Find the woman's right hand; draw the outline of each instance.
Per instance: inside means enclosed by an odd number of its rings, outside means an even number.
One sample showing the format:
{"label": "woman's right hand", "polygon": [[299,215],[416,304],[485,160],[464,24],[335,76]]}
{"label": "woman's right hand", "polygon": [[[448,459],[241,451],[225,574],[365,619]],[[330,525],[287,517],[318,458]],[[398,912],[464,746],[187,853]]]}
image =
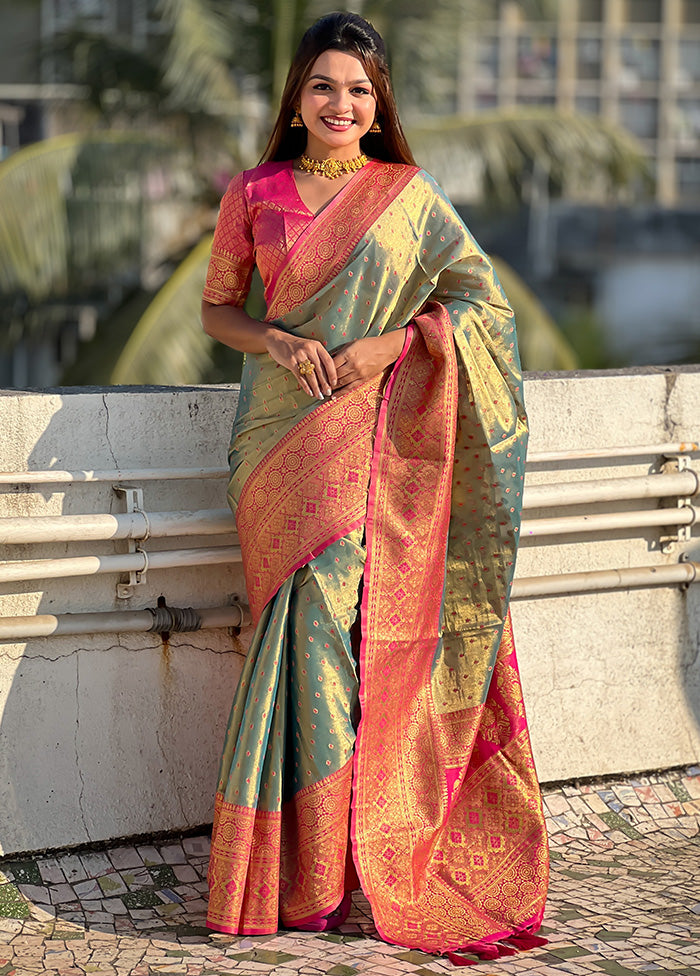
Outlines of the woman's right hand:
{"label": "woman's right hand", "polygon": [[[273,360],[294,374],[300,388],[310,396],[320,399],[331,395],[338,382],[334,361],[321,342],[291,334],[271,324],[252,319],[240,306],[218,305],[202,300],[202,323],[207,334],[233,348],[251,354],[269,354]],[[313,371],[304,375],[299,374],[298,365],[306,360],[315,366]]]}
{"label": "woman's right hand", "polygon": [[[335,365],[331,356],[319,341],[292,335],[279,329],[269,328],[265,338],[267,352],[273,360],[294,374],[300,388],[309,395],[322,400],[331,395],[337,383],[337,375]],[[306,361],[311,362],[315,368],[311,373],[299,374],[299,364]]]}

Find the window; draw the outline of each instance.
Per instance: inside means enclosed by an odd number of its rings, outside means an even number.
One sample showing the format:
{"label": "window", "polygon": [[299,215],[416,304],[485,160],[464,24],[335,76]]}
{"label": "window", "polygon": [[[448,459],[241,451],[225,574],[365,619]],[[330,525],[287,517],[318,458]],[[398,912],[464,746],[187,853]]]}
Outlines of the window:
{"label": "window", "polygon": [[575,101],[576,111],[584,115],[595,116],[599,115],[600,111],[600,99],[596,97],[578,96]]}
{"label": "window", "polygon": [[678,145],[686,151],[700,146],[700,101],[696,99],[679,99],[674,116],[675,123],[674,127]]}
{"label": "window", "polygon": [[553,95],[533,94],[524,94],[520,93],[517,97],[517,104],[522,105],[543,106],[552,107],[555,103],[555,99]]}
{"label": "window", "polygon": [[620,120],[623,126],[639,138],[646,139],[656,139],[658,120],[658,107],[656,99],[640,99],[621,98],[620,103]]}
{"label": "window", "polygon": [[676,170],[679,198],[686,200],[700,200],[700,159],[696,158],[679,158],[676,162]]}
{"label": "window", "polygon": [[684,0],[683,5],[683,21],[687,24],[696,24],[700,23],[700,0]]}
{"label": "window", "polygon": [[601,75],[602,53],[602,41],[598,38],[579,38],[577,42],[577,70],[578,78],[582,80],[595,80],[600,79]]}
{"label": "window", "polygon": [[621,57],[621,88],[628,90],[635,90],[642,82],[655,82],[659,80],[660,60],[660,45],[658,41],[641,38],[628,38],[622,38],[620,51]]}
{"label": "window", "polygon": [[525,79],[553,80],[556,72],[556,43],[554,38],[546,36],[539,37],[521,36],[518,40],[518,78]]}
{"label": "window", "polygon": [[64,18],[78,17],[101,18],[106,16],[108,4],[101,0],[56,0],[56,12],[59,17]]}
{"label": "window", "polygon": [[579,0],[579,21],[582,23],[601,23],[603,12],[602,9],[602,0]]}
{"label": "window", "polygon": [[499,60],[498,41],[494,38],[479,38],[477,49],[477,63],[476,78],[477,82],[493,82],[498,78]]}
{"label": "window", "polygon": [[627,0],[626,7],[626,19],[628,23],[661,23],[661,0]]}
{"label": "window", "polygon": [[494,94],[478,93],[476,99],[476,107],[477,111],[489,112],[495,110],[498,106],[497,98]]}
{"label": "window", "polygon": [[679,62],[677,80],[679,88],[686,88],[700,82],[700,41],[696,40],[681,40],[679,46]]}

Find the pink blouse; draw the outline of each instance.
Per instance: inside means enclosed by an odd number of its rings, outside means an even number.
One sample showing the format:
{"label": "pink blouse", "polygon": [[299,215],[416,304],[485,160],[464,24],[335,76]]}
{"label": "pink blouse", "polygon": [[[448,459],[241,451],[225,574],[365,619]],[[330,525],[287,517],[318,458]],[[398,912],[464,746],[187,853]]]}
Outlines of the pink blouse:
{"label": "pink blouse", "polygon": [[233,178],[223,198],[215,231],[211,256],[203,296],[209,303],[242,306],[248,294],[253,266],[258,268],[268,297],[268,290],[286,261],[288,253],[300,235],[314,219],[314,214],[305,206],[298,193],[291,160],[263,163],[254,169],[242,172]]}

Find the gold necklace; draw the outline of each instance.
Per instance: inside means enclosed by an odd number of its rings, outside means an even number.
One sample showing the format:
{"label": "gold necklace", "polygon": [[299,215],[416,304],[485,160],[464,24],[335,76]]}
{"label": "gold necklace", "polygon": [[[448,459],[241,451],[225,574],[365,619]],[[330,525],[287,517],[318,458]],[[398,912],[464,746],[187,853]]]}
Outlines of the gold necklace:
{"label": "gold necklace", "polygon": [[321,176],[333,180],[344,174],[356,172],[369,162],[369,158],[364,154],[349,160],[341,160],[330,158],[319,160],[313,159],[304,153],[299,160],[298,166],[301,171]]}

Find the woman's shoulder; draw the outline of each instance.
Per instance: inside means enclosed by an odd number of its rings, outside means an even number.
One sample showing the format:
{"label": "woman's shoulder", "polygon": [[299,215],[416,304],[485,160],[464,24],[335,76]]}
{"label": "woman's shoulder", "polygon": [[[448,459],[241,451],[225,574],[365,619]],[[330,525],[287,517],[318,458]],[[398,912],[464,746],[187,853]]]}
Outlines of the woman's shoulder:
{"label": "woman's shoulder", "polygon": [[444,196],[444,192],[435,178],[427,171],[416,164],[410,164],[395,162],[382,162],[381,165],[389,170],[399,178],[409,183],[412,189],[421,191],[427,196]]}
{"label": "woman's shoulder", "polygon": [[234,186],[244,189],[266,181],[274,177],[282,171],[288,169],[291,165],[291,161],[287,160],[281,161],[270,161],[264,162],[250,169],[242,170],[233,177],[228,187]]}

